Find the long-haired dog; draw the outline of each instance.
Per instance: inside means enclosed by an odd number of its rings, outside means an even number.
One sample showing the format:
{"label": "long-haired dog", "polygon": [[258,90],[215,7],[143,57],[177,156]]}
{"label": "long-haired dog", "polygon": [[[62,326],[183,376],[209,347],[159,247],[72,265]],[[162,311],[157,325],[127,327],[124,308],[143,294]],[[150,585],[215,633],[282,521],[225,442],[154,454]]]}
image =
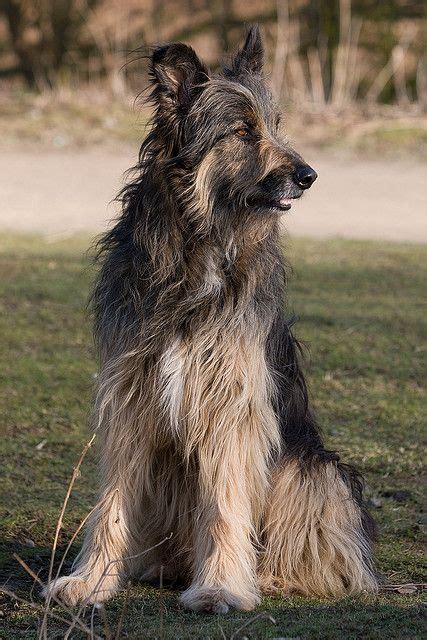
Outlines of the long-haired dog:
{"label": "long-haired dog", "polygon": [[161,572],[188,582],[180,602],[189,609],[224,612],[230,607],[249,611],[258,603],[261,590],[297,591],[306,595],[331,596],[377,589],[370,548],[372,523],[363,506],[361,481],[356,472],[325,448],[308,402],[306,387],[298,360],[300,351],[284,312],[285,275],[279,238],[280,215],[315,181],[316,173],[279,135],[279,115],[262,78],[263,47],[257,27],[250,28],[243,47],[221,73],[212,75],[190,47],[178,43],[156,48],[151,57],[152,99],[155,109],[152,129],[141,146],[136,178],[122,192],[123,212],[115,226],[101,239],[102,267],[94,293],[95,327],[101,361],[96,406],[96,423],[101,441],[103,489],[73,573],[52,583],[49,590],[66,603],[103,601],[117,590],[126,575],[156,580]]}

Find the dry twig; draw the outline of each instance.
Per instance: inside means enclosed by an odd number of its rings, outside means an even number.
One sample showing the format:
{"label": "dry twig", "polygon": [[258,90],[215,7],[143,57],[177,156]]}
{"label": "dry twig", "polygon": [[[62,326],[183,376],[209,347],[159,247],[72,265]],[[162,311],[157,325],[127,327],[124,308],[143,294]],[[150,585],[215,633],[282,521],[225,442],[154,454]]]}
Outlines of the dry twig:
{"label": "dry twig", "polygon": [[[62,603],[59,599],[52,595],[52,600],[57,604],[62,607],[67,614],[70,615],[71,619],[70,624],[73,622],[79,626],[81,630],[87,632],[88,628],[83,621],[79,617],[75,616],[71,610]],[[42,588],[45,586],[39,577],[27,564],[18,554],[14,553],[13,556],[17,561],[24,569],[33,579],[34,583],[38,583]],[[33,604],[31,601],[27,604]],[[41,604],[36,606],[42,606]]]}
{"label": "dry twig", "polygon": [[[77,464],[73,471],[63,503],[57,523],[50,561],[49,571],[47,585],[51,583],[57,545],[58,543],[60,529],[61,529],[66,508],[75,482],[79,475],[81,465],[97,434],[93,434],[90,440],[84,447]],[[47,638],[47,617],[50,604],[52,597],[51,592],[48,592],[45,607],[45,614],[42,621],[41,627],[40,636]]]}
{"label": "dry twig", "polygon": [[269,614],[266,613],[266,612],[262,612],[251,618],[248,620],[235,631],[233,633],[230,637],[230,640],[236,640],[238,635],[241,631],[249,626],[259,619],[263,618],[270,621],[272,624],[276,624],[276,620]]}

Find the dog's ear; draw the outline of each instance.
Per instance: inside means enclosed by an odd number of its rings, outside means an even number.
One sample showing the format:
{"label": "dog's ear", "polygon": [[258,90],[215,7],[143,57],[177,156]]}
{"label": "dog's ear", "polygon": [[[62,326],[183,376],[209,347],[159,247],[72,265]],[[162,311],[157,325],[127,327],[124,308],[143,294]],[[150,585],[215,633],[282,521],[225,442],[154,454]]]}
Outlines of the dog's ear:
{"label": "dog's ear", "polygon": [[181,43],[176,43],[168,45],[157,47],[152,54],[151,67],[151,77],[155,88],[154,95],[159,102],[164,101],[183,109],[189,106],[194,98],[203,89],[202,85],[209,79],[208,70],[198,57],[192,48]]}
{"label": "dog's ear", "polygon": [[245,41],[243,46],[236,54],[232,62],[232,72],[236,75],[246,71],[257,73],[261,72],[263,66],[264,56],[264,50],[262,38],[258,25],[252,25],[247,32]]}

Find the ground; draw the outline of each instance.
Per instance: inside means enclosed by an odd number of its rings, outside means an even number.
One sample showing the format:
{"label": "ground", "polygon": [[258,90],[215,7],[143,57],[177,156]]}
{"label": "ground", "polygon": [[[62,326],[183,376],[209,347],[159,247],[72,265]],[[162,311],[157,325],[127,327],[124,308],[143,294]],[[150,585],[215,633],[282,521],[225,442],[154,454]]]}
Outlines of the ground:
{"label": "ground", "polygon": [[[116,211],[114,204],[106,206],[114,197],[122,184],[122,173],[135,163],[139,146],[147,130],[148,113],[141,101],[132,98],[117,100],[104,91],[64,88],[37,94],[5,90],[0,96],[0,228],[9,230],[53,234],[103,230]],[[320,176],[313,187],[284,219],[287,227],[292,234],[316,237],[342,237],[427,243],[424,186],[427,182],[427,117],[413,105],[403,110],[392,106],[351,108],[338,112],[332,110],[305,112],[293,105],[285,105],[284,110],[284,133],[294,146],[317,171]]]}
{"label": "ground", "polygon": [[[317,169],[319,177],[314,185],[284,218],[284,223],[292,234],[319,237],[337,236],[427,243],[427,220],[423,185],[427,184],[427,164],[407,158],[362,158],[306,148],[302,150],[304,158]],[[114,203],[106,206],[123,184],[121,178],[126,169],[136,162],[137,144],[133,150],[121,148],[114,153],[106,149],[65,150],[40,149],[36,151],[20,149],[0,151],[0,202],[0,227],[12,230],[61,234],[104,229],[107,221],[115,215],[117,208]]]}
{"label": "ground", "polygon": [[[421,301],[427,276],[427,247],[420,245],[379,243],[366,241],[294,239],[286,242],[285,251],[294,267],[290,293],[290,307],[299,317],[296,334],[310,349],[307,366],[312,396],[329,446],[341,450],[345,459],[359,466],[367,478],[367,494],[380,530],[375,554],[384,584],[421,583],[427,579],[422,567],[422,533],[426,520],[421,511],[422,483],[423,371],[425,367],[425,323]],[[25,600],[33,599],[34,608],[5,596],[0,607],[4,624],[1,639],[37,638],[39,591],[11,554],[17,553],[45,580],[56,523],[72,472],[88,436],[88,414],[96,371],[85,304],[93,272],[86,250],[89,244],[87,236],[63,238],[2,234],[0,238],[0,402],[1,428],[5,435],[1,465],[2,481],[1,584]],[[380,639],[420,639],[426,635],[421,594],[381,591],[378,596],[364,596],[329,602],[299,598],[265,598],[256,613],[231,613],[223,617],[185,613],[178,605],[176,591],[135,584],[106,606],[106,625],[103,610],[93,612],[95,631],[106,638],[223,638]],[[59,539],[59,559],[76,527],[94,503],[96,494],[95,445],[84,461],[68,506]],[[51,619],[48,638],[63,637],[65,627]],[[79,546],[80,538],[71,550],[65,564],[67,569]],[[90,627],[91,611],[84,616]],[[115,632],[122,616],[121,631]]]}

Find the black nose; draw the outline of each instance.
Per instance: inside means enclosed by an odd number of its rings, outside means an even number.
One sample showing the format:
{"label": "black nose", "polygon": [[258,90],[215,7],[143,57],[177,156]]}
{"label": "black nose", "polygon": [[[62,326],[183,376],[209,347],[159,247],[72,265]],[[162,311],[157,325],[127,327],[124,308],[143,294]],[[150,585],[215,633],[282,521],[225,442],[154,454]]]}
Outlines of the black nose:
{"label": "black nose", "polygon": [[308,165],[301,165],[297,167],[294,173],[294,180],[298,186],[299,186],[303,189],[309,189],[317,177],[317,173]]}

